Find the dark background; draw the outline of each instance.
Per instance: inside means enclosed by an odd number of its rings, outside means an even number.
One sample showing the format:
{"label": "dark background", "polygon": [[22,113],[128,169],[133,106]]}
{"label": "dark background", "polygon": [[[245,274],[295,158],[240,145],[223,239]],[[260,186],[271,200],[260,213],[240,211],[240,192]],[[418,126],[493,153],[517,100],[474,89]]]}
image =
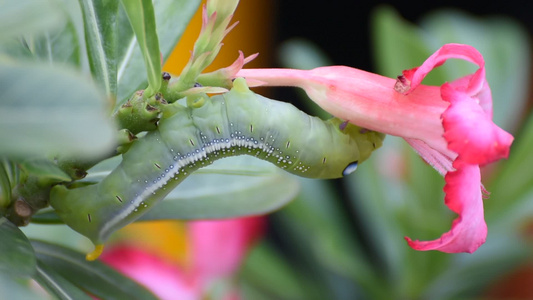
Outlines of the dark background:
{"label": "dark background", "polygon": [[370,35],[370,18],[373,10],[380,5],[389,5],[399,12],[402,17],[414,23],[426,14],[440,8],[455,8],[476,16],[508,16],[522,23],[531,35],[533,31],[533,2],[527,1],[437,1],[433,0],[423,1],[363,1],[351,0],[307,1],[279,0],[277,4],[277,11],[274,15],[277,19],[273,23],[278,25],[276,38],[278,43],[293,37],[303,37],[313,41],[329,55],[334,64],[346,65],[367,70],[372,70],[372,64]]}

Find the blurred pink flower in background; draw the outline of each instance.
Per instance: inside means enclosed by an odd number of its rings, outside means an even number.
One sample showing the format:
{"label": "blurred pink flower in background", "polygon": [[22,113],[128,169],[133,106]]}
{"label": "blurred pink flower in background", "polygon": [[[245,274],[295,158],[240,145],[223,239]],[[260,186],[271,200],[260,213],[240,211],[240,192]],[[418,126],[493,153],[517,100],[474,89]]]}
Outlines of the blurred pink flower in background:
{"label": "blurred pink flower in background", "polygon": [[[451,230],[434,241],[415,241],[405,237],[410,246],[417,250],[437,250],[450,253],[473,252],[486,241],[487,229],[483,214],[483,203],[480,166],[508,157],[513,137],[492,122],[492,95],[485,77],[484,60],[480,53],[471,46],[459,44],[446,44],[426,60],[420,67],[405,71],[397,80],[345,66],[322,67],[311,70],[277,69],[242,69],[233,77],[244,77],[252,86],[259,82],[264,86],[293,86],[303,88],[309,97],[324,109],[333,115],[367,129],[402,137],[408,142],[421,157],[445,177],[445,204],[460,216],[453,221]],[[441,86],[431,86],[421,85],[422,80],[431,70],[441,65],[449,58],[458,58],[477,64],[479,68],[476,72]]]}
{"label": "blurred pink flower in background", "polygon": [[[106,250],[99,259],[145,286],[161,299],[204,299],[209,298],[216,294],[217,299],[235,300],[240,298],[238,289],[231,279],[238,270],[247,253],[253,245],[263,234],[265,227],[265,217],[248,217],[244,218],[210,221],[195,221],[186,223],[186,245],[187,259],[181,263],[176,263],[164,258],[161,254],[142,247],[142,238],[132,244],[123,240]],[[161,234],[160,238],[166,238]]]}

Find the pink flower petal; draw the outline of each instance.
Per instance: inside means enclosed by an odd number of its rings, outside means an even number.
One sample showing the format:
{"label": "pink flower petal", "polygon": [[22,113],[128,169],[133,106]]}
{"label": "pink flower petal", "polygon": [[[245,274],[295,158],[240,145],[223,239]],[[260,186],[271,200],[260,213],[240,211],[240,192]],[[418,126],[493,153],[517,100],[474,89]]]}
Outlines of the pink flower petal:
{"label": "pink flower petal", "polygon": [[451,104],[443,114],[443,124],[445,131],[444,136],[448,143],[448,148],[453,151],[460,154],[460,159],[471,164],[486,164],[508,156],[510,146],[513,140],[512,136],[494,124],[491,119],[479,105],[475,99],[468,96],[465,92],[456,90],[449,84],[444,84],[441,89],[442,98]]}
{"label": "pink flower petal", "polygon": [[477,165],[459,164],[454,163],[454,167],[458,169],[453,172],[448,172],[445,177],[446,183],[444,190],[446,194],[445,201],[446,205],[453,211],[460,215],[452,222],[452,229],[444,234],[438,239],[430,241],[414,241],[407,237],[405,237],[408,243],[413,249],[422,251],[431,250],[436,250],[449,253],[456,253],[465,252],[472,253],[486,241],[487,229],[483,214],[483,206],[480,182],[480,170]]}
{"label": "pink flower petal", "polygon": [[181,272],[178,268],[143,250],[130,246],[124,245],[114,247],[105,251],[100,258],[104,262],[122,273],[138,282],[146,287],[161,299],[181,299],[188,300],[199,299],[202,294],[199,283]]}
{"label": "pink flower petal", "polygon": [[[450,83],[455,89],[459,91],[463,91],[470,97],[474,98],[482,108],[489,118],[492,119],[492,97],[490,88],[486,80],[483,80],[481,86],[472,87],[479,83],[474,82],[474,76],[475,75],[471,74],[457,79]],[[482,69],[480,69],[476,72],[478,72]]]}
{"label": "pink flower petal", "polygon": [[228,276],[236,271],[250,247],[262,234],[264,230],[265,222],[264,217],[249,217],[243,218],[222,220],[204,221],[194,221],[189,223],[190,237],[192,246],[193,264],[196,274],[206,281],[212,280],[212,278]]}

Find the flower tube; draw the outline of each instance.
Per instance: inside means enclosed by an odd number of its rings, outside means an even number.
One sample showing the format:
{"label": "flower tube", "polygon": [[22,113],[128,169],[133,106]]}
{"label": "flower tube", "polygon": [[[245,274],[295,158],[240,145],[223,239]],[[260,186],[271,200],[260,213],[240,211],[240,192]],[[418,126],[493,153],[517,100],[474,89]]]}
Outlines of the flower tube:
{"label": "flower tube", "polygon": [[[406,237],[408,244],[416,250],[437,250],[448,253],[473,252],[486,241],[487,229],[483,214],[483,187],[481,183],[480,166],[508,157],[513,137],[492,122],[492,97],[485,75],[483,56],[473,47],[460,44],[446,44],[431,56],[419,67],[404,71],[402,75],[394,79],[344,66],[321,67],[311,70],[277,69],[242,69],[234,77],[244,77],[251,82],[262,82],[262,86],[293,86],[303,88],[309,97],[325,110],[335,116],[368,129],[404,138],[421,157],[445,177],[445,204],[459,216],[453,221],[451,230],[445,233],[438,239],[430,241],[416,241]],[[441,86],[429,86],[420,84],[425,76],[436,67],[441,66],[448,58],[459,58],[476,64],[479,68],[476,72]]]}

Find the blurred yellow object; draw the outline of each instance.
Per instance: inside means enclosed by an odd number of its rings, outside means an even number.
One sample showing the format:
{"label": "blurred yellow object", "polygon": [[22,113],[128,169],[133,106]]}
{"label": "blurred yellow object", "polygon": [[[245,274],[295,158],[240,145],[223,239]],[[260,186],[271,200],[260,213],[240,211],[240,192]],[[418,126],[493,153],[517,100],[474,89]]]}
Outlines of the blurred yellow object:
{"label": "blurred yellow object", "polygon": [[163,258],[169,262],[176,263],[182,266],[186,266],[190,255],[187,245],[187,241],[186,222],[170,220],[168,221],[139,222],[131,224],[119,231],[119,238],[122,243],[125,239],[130,243],[138,245],[150,252],[159,254]]}
{"label": "blurred yellow object", "polygon": [[[260,54],[258,58],[250,63],[247,67],[270,67],[269,63],[271,60],[272,51],[268,51],[273,46],[272,22],[271,22],[274,11],[274,6],[275,2],[270,0],[240,1],[231,24],[238,21],[239,23],[224,39],[222,49],[212,65],[206,69],[207,72],[215,70],[230,65],[238,56],[238,51],[242,50],[246,56],[260,51]],[[185,32],[170,56],[164,64],[163,70],[173,74],[179,74],[188,61],[195,42],[201,28],[201,6],[194,16]]]}
{"label": "blurred yellow object", "polygon": [[[206,71],[210,71],[229,66],[238,56],[238,50],[242,50],[246,56],[257,52],[261,52],[258,58],[250,63],[247,67],[269,67],[272,52],[266,49],[272,49],[273,40],[272,38],[271,23],[275,2],[270,0],[260,0],[248,1],[241,1],[231,22],[240,22],[226,37],[222,49],[212,65]],[[186,223],[177,221],[153,221],[151,222],[141,222],[132,224],[119,231],[119,238],[121,242],[127,241],[141,246],[148,251],[159,254],[164,259],[187,268],[190,261],[190,253],[186,231]],[[188,61],[195,42],[201,28],[201,6],[188,26],[181,39],[164,65],[163,70],[173,74],[179,74]]]}

